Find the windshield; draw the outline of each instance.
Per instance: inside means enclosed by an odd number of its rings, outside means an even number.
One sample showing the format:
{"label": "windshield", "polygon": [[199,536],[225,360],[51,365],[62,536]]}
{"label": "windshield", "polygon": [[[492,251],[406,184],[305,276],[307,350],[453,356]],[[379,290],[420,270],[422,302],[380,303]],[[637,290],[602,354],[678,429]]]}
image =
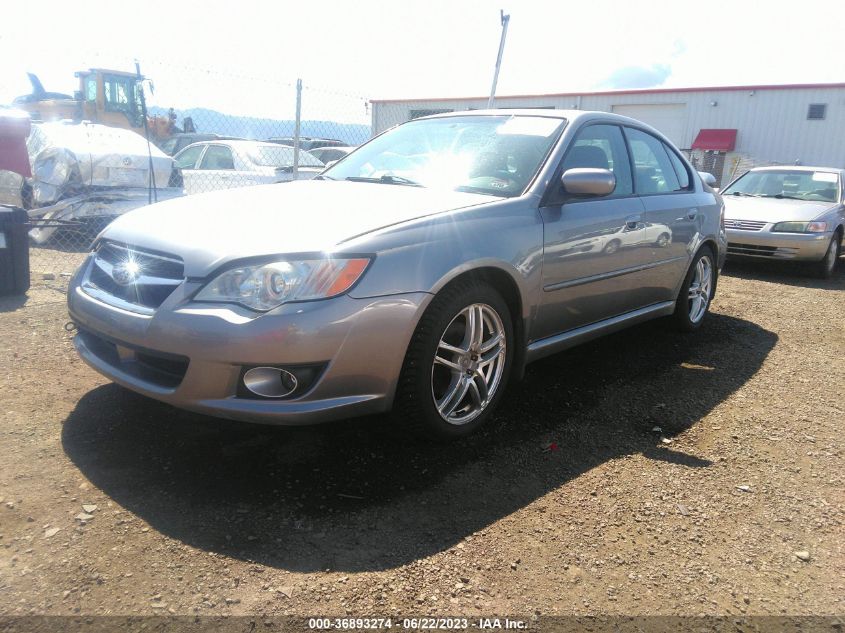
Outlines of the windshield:
{"label": "windshield", "polygon": [[363,180],[391,184],[400,184],[457,190],[507,197],[521,194],[537,172],[563,129],[566,120],[550,117],[502,115],[498,116],[461,116],[416,120],[397,127],[376,138],[325,172],[324,177],[337,180]]}
{"label": "windshield", "polygon": [[[290,147],[278,145],[262,145],[248,150],[248,154],[253,163],[260,166],[281,167],[291,167],[294,162],[294,149]],[[323,163],[306,151],[300,149],[299,156],[299,165],[303,167],[323,167]]]}
{"label": "windshield", "polygon": [[724,190],[723,195],[787,198],[811,201],[838,202],[839,192],[839,176],[836,172],[783,169],[785,170],[765,170],[748,172]]}

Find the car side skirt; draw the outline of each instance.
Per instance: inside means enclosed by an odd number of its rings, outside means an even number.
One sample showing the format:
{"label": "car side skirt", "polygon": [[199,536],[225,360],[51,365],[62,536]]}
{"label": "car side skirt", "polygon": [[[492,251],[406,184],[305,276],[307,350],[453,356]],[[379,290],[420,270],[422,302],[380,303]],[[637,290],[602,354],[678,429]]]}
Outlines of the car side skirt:
{"label": "car side skirt", "polygon": [[666,301],[646,307],[552,336],[532,342],[527,346],[526,364],[608,334],[648,320],[672,314],[676,305],[674,301]]}

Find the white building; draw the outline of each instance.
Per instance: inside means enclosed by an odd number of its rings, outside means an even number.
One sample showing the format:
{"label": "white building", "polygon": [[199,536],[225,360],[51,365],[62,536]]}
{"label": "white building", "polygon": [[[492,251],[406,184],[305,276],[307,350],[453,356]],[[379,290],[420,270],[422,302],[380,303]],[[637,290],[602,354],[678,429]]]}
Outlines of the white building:
{"label": "white building", "polygon": [[[775,164],[794,164],[845,167],[845,83],[826,84],[741,86],[671,89],[650,89],[534,95],[501,96],[495,99],[495,108],[548,108],[594,110],[618,113],[643,121],[661,131],[691,158],[697,168],[714,173],[722,184],[754,165]],[[372,100],[372,126],[374,135],[407,120],[436,113],[486,108],[487,97],[406,100]]]}

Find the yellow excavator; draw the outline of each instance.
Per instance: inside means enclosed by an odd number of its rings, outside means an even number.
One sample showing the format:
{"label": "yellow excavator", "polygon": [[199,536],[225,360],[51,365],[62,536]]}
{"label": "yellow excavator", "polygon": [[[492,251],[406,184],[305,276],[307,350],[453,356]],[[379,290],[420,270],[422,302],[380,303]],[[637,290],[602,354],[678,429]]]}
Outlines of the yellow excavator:
{"label": "yellow excavator", "polygon": [[144,79],[139,72],[134,73],[104,69],[91,69],[74,73],[79,80],[79,89],[73,96],[65,94],[46,91],[36,74],[28,73],[33,90],[31,94],[18,97],[12,102],[15,107],[29,112],[33,121],[50,121],[66,119],[77,121],[84,120],[109,126],[130,129],[144,136],[148,131],[150,140],[159,144],[175,133],[194,130],[190,119],[183,120],[184,130],[177,127],[175,112],[171,109],[168,116],[147,116],[141,83]]}

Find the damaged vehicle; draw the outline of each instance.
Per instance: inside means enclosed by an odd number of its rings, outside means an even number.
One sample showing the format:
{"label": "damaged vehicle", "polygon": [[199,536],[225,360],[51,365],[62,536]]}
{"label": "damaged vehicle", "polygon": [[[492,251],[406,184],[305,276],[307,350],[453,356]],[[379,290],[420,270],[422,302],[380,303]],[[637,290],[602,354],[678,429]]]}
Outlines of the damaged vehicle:
{"label": "damaged vehicle", "polygon": [[0,173],[0,202],[25,208],[36,226],[29,233],[35,244],[44,244],[62,227],[79,229],[90,225],[99,228],[128,211],[149,204],[150,200],[160,201],[183,195],[181,189],[167,186],[173,170],[173,160],[133,131],[89,123],[50,122],[34,124],[26,143],[33,176],[27,177],[9,171]]}
{"label": "damaged vehicle", "polygon": [[[126,388],[191,411],[239,420],[284,425],[318,423],[393,410],[396,421],[408,429],[440,440],[471,434],[488,420],[503,396],[510,376],[522,377],[526,363],[649,319],[668,316],[679,330],[694,331],[704,322],[725,256],[721,197],[703,184],[679,150],[657,131],[630,118],[609,113],[572,110],[481,110],[418,118],[388,130],[312,180],[225,190],[164,202],[124,215],[104,230],[70,283],[67,296],[76,349],[87,364]],[[614,232],[625,226],[637,248],[598,249],[575,258],[560,257],[567,244],[598,231]]]}

